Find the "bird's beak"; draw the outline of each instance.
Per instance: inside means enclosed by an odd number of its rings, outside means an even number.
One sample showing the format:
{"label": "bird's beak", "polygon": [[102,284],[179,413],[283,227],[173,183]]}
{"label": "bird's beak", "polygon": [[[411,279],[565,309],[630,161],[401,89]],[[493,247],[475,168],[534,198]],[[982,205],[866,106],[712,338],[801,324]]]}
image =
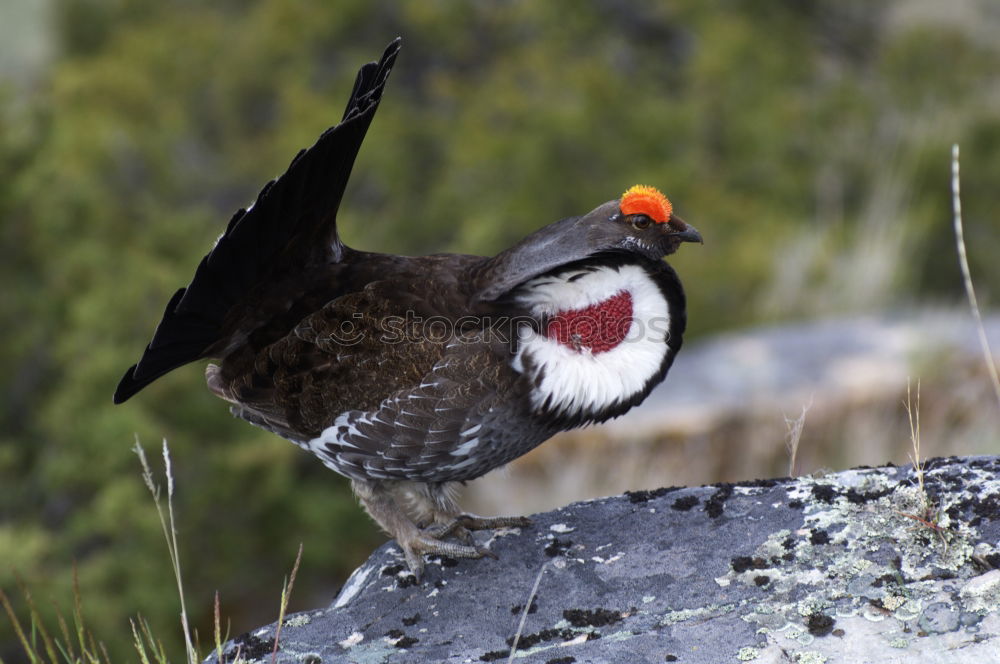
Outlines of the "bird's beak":
{"label": "bird's beak", "polygon": [[676,238],[682,242],[693,242],[704,243],[701,235],[694,227],[684,221],[679,217],[672,214],[666,225],[670,228],[669,236]]}

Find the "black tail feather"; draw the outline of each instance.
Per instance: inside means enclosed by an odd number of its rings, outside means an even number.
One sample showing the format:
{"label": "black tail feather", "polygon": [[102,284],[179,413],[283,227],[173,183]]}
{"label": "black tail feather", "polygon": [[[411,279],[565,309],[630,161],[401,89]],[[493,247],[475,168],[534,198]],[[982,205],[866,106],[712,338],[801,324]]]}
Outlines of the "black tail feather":
{"label": "black tail feather", "polygon": [[131,366],[125,373],[114,394],[114,403],[121,404],[151,382],[172,370],[199,357],[206,347],[206,339],[213,339],[218,333],[218,322],[193,315],[177,312],[177,305],[186,293],[184,288],[177,291],[168,303],[163,317],[154,334],[154,338],[145,350],[139,364]]}
{"label": "black tail feather", "polygon": [[401,40],[397,38],[386,49],[379,62],[368,63],[360,69],[341,123],[325,131],[311,148],[298,153],[284,174],[264,187],[251,207],[237,212],[211,251],[202,260],[191,283],[172,297],[150,343],[137,364],[126,371],[114,395],[114,403],[122,403],[151,382],[173,369],[202,357],[222,340],[222,324],[228,312],[265,278],[278,258],[304,263],[319,252],[328,260],[339,261],[343,247],[336,230],[336,214],[357,154],[380,101],[388,75],[398,54]]}

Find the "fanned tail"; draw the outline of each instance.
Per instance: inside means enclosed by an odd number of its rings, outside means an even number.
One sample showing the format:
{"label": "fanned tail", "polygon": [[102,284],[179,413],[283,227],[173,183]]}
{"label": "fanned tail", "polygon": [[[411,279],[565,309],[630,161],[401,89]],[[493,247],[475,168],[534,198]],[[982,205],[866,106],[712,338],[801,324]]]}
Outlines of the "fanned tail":
{"label": "fanned tail", "polygon": [[266,278],[277,262],[306,262],[319,256],[328,261],[339,262],[344,247],[337,234],[336,215],[357,154],[382,96],[386,80],[398,54],[401,41],[398,37],[387,47],[380,60],[361,67],[341,123],[324,132],[313,146],[299,153],[282,176],[264,186],[250,209],[237,211],[211,251],[202,259],[190,284],[175,293],[140,360],[126,371],[114,394],[114,403],[124,402],[154,380],[180,366],[200,358],[224,340],[223,323],[228,313]]}

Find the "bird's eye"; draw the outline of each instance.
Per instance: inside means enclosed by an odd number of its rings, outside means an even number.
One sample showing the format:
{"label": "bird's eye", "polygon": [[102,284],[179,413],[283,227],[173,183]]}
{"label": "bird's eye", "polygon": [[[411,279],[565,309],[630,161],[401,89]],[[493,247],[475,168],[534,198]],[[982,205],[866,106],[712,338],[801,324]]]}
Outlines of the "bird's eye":
{"label": "bird's eye", "polygon": [[637,230],[643,230],[648,228],[652,222],[651,221],[650,217],[643,214],[639,214],[637,215],[633,215],[630,221],[632,226]]}

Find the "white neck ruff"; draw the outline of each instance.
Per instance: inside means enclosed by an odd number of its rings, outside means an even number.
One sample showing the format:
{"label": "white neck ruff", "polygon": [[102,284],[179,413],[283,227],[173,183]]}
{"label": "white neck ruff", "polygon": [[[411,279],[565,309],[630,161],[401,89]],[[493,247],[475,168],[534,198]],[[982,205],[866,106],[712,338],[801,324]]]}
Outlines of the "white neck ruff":
{"label": "white neck ruff", "polygon": [[535,278],[522,287],[518,302],[528,308],[534,317],[544,319],[560,312],[584,309],[600,303],[624,291],[632,297],[632,321],[624,340],[609,351],[594,353],[587,348],[573,349],[525,325],[519,331],[519,345],[511,366],[520,373],[527,373],[532,384],[531,401],[535,412],[553,412],[565,416],[596,415],[611,407],[628,401],[640,393],[658,371],[670,350],[668,345],[670,314],[668,303],[658,286],[644,269],[636,265],[627,264],[620,266],[601,266],[576,270]]}

